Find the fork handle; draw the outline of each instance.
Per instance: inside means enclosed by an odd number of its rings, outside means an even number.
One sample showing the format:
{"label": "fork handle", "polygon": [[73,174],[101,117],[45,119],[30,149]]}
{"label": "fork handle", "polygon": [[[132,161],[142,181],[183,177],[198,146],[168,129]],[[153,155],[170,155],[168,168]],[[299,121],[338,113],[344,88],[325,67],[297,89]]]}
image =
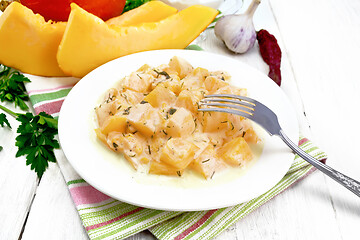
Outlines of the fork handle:
{"label": "fork handle", "polygon": [[283,130],[280,130],[279,135],[282,140],[296,153],[302,158],[321,171],[351,191],[359,197],[360,197],[360,182],[357,181],[335,170],[319,161],[301,149],[287,137]]}

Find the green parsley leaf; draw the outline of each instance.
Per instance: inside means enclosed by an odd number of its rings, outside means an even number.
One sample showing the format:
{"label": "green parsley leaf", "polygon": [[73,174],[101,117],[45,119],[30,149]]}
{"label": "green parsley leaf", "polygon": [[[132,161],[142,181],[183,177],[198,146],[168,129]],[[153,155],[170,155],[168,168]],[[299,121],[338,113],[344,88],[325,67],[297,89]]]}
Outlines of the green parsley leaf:
{"label": "green parsley leaf", "polygon": [[16,138],[16,142],[15,145],[19,148],[16,154],[16,158],[17,157],[24,155],[26,156],[26,165],[30,165],[31,169],[35,171],[40,179],[48,166],[48,162],[56,162],[54,153],[54,149],[59,148],[59,144],[55,137],[57,133],[57,120],[52,117],[44,112],[42,112],[35,116],[31,113],[21,114],[18,115],[17,120],[21,123],[17,130],[19,134]]}
{"label": "green parsley leaf", "polygon": [[58,122],[57,120],[52,117],[52,116],[47,114],[43,112],[42,112],[38,115],[39,117],[38,123],[42,125],[44,125],[45,123],[50,127],[56,129],[57,129],[58,125],[57,127]]}
{"label": "green parsley leaf", "polygon": [[[4,113],[0,113],[0,126],[3,127],[6,125],[11,129],[11,126],[7,119],[5,114]],[[2,145],[1,147],[0,145],[0,152],[3,148]]]}
{"label": "green parsley leaf", "polygon": [[5,114],[4,113],[0,113],[0,123],[1,127],[4,127],[6,124],[10,129],[11,127],[11,126],[7,119]]}
{"label": "green parsley leaf", "polygon": [[9,67],[0,64],[0,99],[3,103],[3,101],[13,102],[16,108],[18,106],[23,110],[27,110],[28,108],[24,101],[28,101],[28,96],[25,89],[24,82],[30,82],[30,80],[23,75],[18,71]]}
{"label": "green parsley leaf", "polygon": [[[15,156],[18,157],[24,155],[26,156],[26,165],[30,165],[30,168],[36,172],[40,179],[48,166],[48,162],[56,162],[54,151],[54,149],[59,148],[59,144],[55,137],[57,134],[57,120],[51,116],[43,112],[42,112],[35,116],[31,113],[21,114],[12,111],[4,106],[0,105],[0,109],[14,117],[21,123],[17,130],[18,134],[15,145],[19,148]],[[25,89],[24,82],[30,82],[30,80],[20,73],[20,72],[6,66],[0,64],[0,100],[14,103],[16,108],[17,105],[23,110],[29,109],[25,102],[29,99]],[[5,114],[1,113],[0,116],[0,124],[3,128],[6,125],[11,128]],[[0,152],[3,148],[0,145]]]}
{"label": "green parsley leaf", "polygon": [[152,1],[150,0],[127,0],[125,4],[125,6],[123,12],[123,13],[136,8],[142,5],[147,2]]}

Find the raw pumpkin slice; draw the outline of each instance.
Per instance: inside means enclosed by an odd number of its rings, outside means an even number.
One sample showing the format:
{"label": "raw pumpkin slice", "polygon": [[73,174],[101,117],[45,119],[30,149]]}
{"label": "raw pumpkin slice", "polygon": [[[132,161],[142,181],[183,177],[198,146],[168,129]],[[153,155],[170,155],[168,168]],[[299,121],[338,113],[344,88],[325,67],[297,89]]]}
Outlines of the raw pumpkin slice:
{"label": "raw pumpkin slice", "polygon": [[17,2],[14,2],[9,5],[0,18],[0,63],[17,69],[23,72],[36,75],[47,76],[65,76],[64,72],[59,68],[56,57],[57,51],[64,32],[66,27],[66,22],[46,22],[42,16],[38,14],[34,14],[31,10]]}
{"label": "raw pumpkin slice", "polygon": [[172,15],[176,13],[177,9],[167,5],[160,1],[151,1],[144,4],[121,15],[117,17],[111,18],[105,22],[110,25],[123,26],[129,26],[147,22],[154,22],[159,21]]}
{"label": "raw pumpkin slice", "polygon": [[165,49],[183,49],[189,44],[211,23],[218,13],[218,11],[209,7],[197,5],[192,6],[158,22],[145,23],[134,26],[122,27],[109,26],[99,18],[87,12],[73,2],[70,7],[72,8],[66,29],[58,51],[57,57],[60,68],[66,73],[76,77],[82,77],[97,67],[109,61],[125,55],[148,50]]}

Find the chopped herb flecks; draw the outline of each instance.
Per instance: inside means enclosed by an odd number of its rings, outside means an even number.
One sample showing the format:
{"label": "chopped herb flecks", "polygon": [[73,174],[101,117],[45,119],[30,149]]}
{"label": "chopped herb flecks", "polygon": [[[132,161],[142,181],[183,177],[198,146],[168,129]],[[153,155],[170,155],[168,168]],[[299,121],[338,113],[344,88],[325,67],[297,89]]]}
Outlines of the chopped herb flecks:
{"label": "chopped herb flecks", "polygon": [[165,76],[166,79],[169,79],[170,77],[168,73],[164,71],[162,71],[160,72],[155,69],[153,70],[159,75],[157,76],[158,78],[160,74],[161,75]]}
{"label": "chopped herb flecks", "polygon": [[130,111],[130,110],[132,106],[129,106],[128,108],[124,110],[123,115],[129,115]]}
{"label": "chopped herb flecks", "polygon": [[116,151],[117,151],[118,146],[119,145],[114,142],[113,143],[113,146]]}
{"label": "chopped herb flecks", "polygon": [[202,163],[205,163],[211,160],[209,159],[205,159],[207,160],[202,161]]}
{"label": "chopped herb flecks", "polygon": [[171,115],[172,115],[178,110],[174,108],[170,108],[169,113]]}

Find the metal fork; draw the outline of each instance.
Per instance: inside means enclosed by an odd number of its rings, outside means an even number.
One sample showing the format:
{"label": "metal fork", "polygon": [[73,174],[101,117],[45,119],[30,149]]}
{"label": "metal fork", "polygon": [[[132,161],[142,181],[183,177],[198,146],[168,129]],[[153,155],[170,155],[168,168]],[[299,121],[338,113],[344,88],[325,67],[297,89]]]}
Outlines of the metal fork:
{"label": "metal fork", "polygon": [[296,153],[302,158],[321,171],[360,197],[360,182],[357,181],[335,170],[319,161],[301,149],[286,136],[279,123],[276,114],[262,103],[250,98],[237,95],[227,94],[216,94],[214,95],[207,95],[200,102],[200,106],[199,111],[208,112],[214,111],[217,112],[222,112],[234,114],[247,118],[257,123],[261,126],[271,135],[277,135]]}

